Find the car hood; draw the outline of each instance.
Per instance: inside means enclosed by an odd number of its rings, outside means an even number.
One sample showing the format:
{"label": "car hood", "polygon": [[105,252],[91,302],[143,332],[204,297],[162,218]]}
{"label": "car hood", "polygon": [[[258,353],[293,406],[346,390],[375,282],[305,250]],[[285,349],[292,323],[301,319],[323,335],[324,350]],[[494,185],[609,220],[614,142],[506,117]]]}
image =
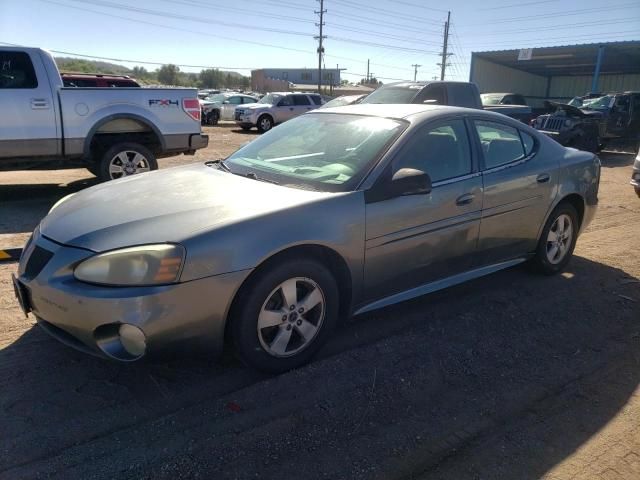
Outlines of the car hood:
{"label": "car hood", "polygon": [[603,116],[602,112],[591,110],[585,110],[577,108],[577,107],[565,104],[550,101],[546,103],[548,103],[551,107],[562,110],[568,114],[568,115],[582,118],[587,117],[594,117]]}
{"label": "car hood", "polygon": [[189,239],[194,233],[223,227],[307,203],[313,203],[334,194],[296,189],[262,182],[231,174],[203,164],[195,164],[187,166],[147,173],[101,184],[77,193],[61,203],[42,221],[40,228],[42,234],[58,243],[99,252],[134,245],[169,242],[179,243]]}

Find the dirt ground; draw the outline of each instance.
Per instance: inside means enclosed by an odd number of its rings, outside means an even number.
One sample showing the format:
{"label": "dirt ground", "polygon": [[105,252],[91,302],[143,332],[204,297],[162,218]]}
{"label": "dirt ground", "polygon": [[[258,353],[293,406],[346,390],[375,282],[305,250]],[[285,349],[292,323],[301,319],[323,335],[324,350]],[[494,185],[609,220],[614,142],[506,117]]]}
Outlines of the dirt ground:
{"label": "dirt ground", "polygon": [[[545,278],[519,267],[344,322],[313,364],[277,377],[255,373],[226,356],[220,363],[182,357],[123,365],[83,355],[50,338],[21,314],[13,297],[10,276],[17,264],[0,262],[0,479],[35,478],[163,478],[446,479],[640,479],[640,258],[637,247],[640,236],[640,201],[628,184],[633,156],[604,152],[599,211],[593,223],[578,241],[575,256],[564,274]],[[0,248],[20,247],[56,199],[94,183],[93,176],[85,170],[0,173]],[[211,146],[194,156],[160,160],[161,168],[224,156],[255,136],[227,126],[206,128]]]}

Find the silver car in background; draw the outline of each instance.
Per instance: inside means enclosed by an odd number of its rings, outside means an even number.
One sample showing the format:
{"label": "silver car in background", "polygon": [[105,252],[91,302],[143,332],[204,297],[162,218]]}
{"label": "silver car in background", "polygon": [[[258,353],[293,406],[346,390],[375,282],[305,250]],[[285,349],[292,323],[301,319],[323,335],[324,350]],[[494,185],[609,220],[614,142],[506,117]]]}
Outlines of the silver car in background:
{"label": "silver car in background", "polygon": [[219,93],[206,96],[201,102],[203,123],[207,125],[216,125],[220,120],[227,121],[234,121],[236,108],[240,105],[252,104],[257,102],[258,98],[247,95],[236,93]]}
{"label": "silver car in background", "polygon": [[[327,339],[340,318],[387,306],[528,261],[543,274],[560,272],[570,259],[579,233],[590,223],[596,209],[601,161],[593,154],[565,148],[526,125],[499,114],[462,108],[418,105],[359,105],[320,110],[291,120],[238,150],[225,160],[153,172],[89,188],[61,201],[40,224],[25,248],[14,287],[25,312],[33,311],[41,327],[64,343],[93,354],[129,362],[171,347],[219,353],[227,337],[243,361],[258,369],[279,372],[305,364]],[[128,198],[126,210],[113,203],[111,198]],[[148,198],[155,198],[150,211]]]}

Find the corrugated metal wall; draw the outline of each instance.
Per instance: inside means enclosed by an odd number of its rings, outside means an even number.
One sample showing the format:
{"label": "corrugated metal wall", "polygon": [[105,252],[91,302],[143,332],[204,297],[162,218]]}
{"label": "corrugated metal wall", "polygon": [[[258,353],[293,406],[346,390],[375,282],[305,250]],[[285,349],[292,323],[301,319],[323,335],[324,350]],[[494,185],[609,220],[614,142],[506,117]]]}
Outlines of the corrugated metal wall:
{"label": "corrugated metal wall", "polygon": [[[560,76],[556,77],[552,77],[549,97],[558,97],[571,98],[575,96],[583,95],[591,91],[592,76]],[[618,92],[634,90],[640,90],[640,74],[618,74],[616,75],[601,75],[598,84],[598,91],[603,92]]]}
{"label": "corrugated metal wall", "polygon": [[477,57],[472,58],[472,67],[470,77],[471,81],[476,83],[481,93],[496,92],[510,92],[522,94],[526,96],[542,97],[546,96],[547,78],[500,65]]}

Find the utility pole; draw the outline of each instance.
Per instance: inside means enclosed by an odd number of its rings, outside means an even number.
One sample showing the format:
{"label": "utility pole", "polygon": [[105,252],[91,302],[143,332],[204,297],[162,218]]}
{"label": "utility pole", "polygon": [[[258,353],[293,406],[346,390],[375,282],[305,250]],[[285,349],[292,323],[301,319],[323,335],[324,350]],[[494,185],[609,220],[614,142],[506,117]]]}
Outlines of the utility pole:
{"label": "utility pole", "polygon": [[367,63],[367,69],[366,84],[370,83],[369,82],[370,74],[370,61],[368,58]]}
{"label": "utility pole", "polygon": [[440,65],[441,67],[441,75],[440,80],[445,80],[445,73],[447,64],[447,60],[449,55],[447,51],[448,49],[448,40],[449,34],[450,16],[451,12],[449,10],[446,23],[445,21],[444,30],[444,40],[443,45],[442,60]]}
{"label": "utility pole", "polygon": [[417,69],[423,65],[413,64],[412,63],[412,67],[414,67],[414,82],[416,81],[417,77]]}
{"label": "utility pole", "polygon": [[319,24],[315,25],[319,27],[319,36],[313,38],[319,39],[318,56],[318,93],[321,93],[322,77],[322,57],[324,53],[323,40],[327,36],[323,36],[323,28],[324,24],[323,17],[326,12],[324,8],[324,0],[319,0],[320,4],[320,11],[316,11],[313,13],[319,14]]}

